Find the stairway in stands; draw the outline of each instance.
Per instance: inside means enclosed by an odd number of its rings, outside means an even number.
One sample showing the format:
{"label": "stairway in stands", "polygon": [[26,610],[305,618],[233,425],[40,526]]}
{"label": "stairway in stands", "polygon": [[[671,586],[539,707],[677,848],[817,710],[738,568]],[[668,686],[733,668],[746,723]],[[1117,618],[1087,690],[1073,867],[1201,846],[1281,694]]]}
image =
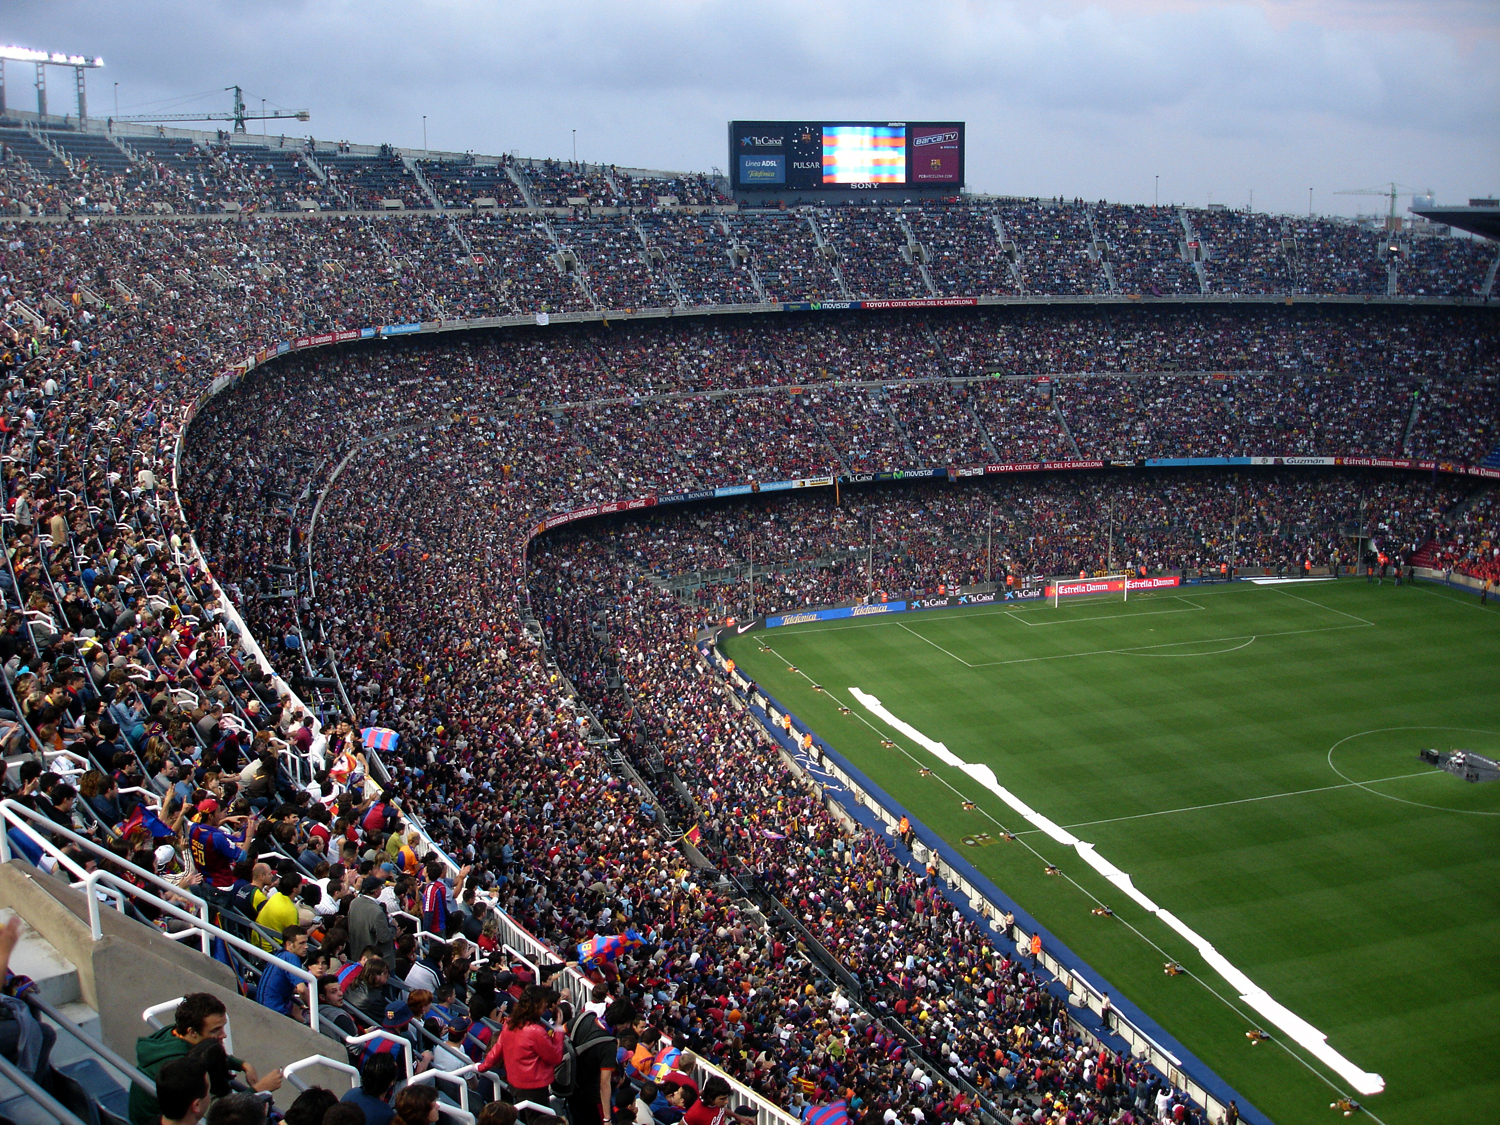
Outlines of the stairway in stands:
{"label": "stairway in stands", "polygon": [[1420,567],[1437,568],[1437,561],[1438,545],[1435,538],[1429,536],[1413,554],[1409,561],[1411,566]]}
{"label": "stairway in stands", "polygon": [[[54,1076],[45,1090],[88,1125],[124,1125],[128,1120],[128,1077],[113,1068],[86,1043],[70,1035],[56,1018],[48,1020],[59,1033],[49,1061]],[[20,939],[10,958],[9,970],[35,981],[37,997],[91,1038],[100,1039],[100,1015],[82,999],[78,968],[23,921]],[[0,1074],[0,1117],[18,1125],[50,1125],[56,1118],[34,1095]],[[9,908],[0,908],[0,925],[6,924],[15,913]]]}

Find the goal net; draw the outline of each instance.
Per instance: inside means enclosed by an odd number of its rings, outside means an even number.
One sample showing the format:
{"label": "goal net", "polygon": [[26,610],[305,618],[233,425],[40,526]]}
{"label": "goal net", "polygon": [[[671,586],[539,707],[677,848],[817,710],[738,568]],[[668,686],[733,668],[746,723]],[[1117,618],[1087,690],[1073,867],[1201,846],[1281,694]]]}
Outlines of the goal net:
{"label": "goal net", "polygon": [[1128,576],[1123,573],[1089,578],[1055,579],[1047,590],[1047,594],[1054,607],[1084,601],[1102,600],[1125,601],[1128,597]]}

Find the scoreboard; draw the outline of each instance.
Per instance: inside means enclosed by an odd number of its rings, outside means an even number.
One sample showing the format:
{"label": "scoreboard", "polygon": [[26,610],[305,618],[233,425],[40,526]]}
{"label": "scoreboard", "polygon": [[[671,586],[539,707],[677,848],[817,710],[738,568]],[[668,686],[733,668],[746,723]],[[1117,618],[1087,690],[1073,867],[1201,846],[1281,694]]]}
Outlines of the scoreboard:
{"label": "scoreboard", "polygon": [[737,190],[904,190],[919,188],[960,189],[964,179],[964,122],[788,122],[736,121],[729,124],[729,165],[732,187]]}

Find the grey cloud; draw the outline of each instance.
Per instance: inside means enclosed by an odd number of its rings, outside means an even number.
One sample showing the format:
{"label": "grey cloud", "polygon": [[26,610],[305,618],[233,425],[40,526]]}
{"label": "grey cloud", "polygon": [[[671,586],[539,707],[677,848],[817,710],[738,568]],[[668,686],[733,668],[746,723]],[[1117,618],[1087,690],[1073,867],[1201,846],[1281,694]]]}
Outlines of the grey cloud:
{"label": "grey cloud", "polygon": [[[1164,164],[1173,182],[1203,193],[1244,166],[1266,167],[1266,202],[1289,207],[1305,199],[1306,182],[1356,180],[1376,158],[1425,169],[1459,195],[1500,179],[1500,44],[1443,30],[1483,20],[1483,9],[1466,0],[1428,5],[1381,0],[1378,20],[1363,25],[1345,0],[1228,5],[1192,1],[1039,8],[984,2],[733,3],[717,0],[627,5],[580,0],[564,8],[534,0],[511,3],[261,2],[253,5],[142,0],[132,3],[11,1],[11,33],[38,45],[102,52],[111,64],[92,85],[96,112],[112,79],[131,103],[240,81],[254,97],[312,109],[317,135],[418,145],[424,112],[435,147],[566,156],[576,126],[584,158],[679,168],[723,164],[724,121],[745,116],[958,117],[971,122],[970,179],[979,188],[1134,198]],[[1278,163],[1298,185],[1297,194],[1271,186]]]}

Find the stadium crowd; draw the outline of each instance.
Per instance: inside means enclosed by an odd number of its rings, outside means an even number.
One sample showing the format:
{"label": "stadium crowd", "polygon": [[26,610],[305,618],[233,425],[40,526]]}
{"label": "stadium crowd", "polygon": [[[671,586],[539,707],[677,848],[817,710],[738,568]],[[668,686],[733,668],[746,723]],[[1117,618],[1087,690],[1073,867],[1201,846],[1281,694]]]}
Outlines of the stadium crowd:
{"label": "stadium crowd", "polygon": [[[1103,455],[1125,434],[1131,453],[1238,449],[1285,437],[1321,452],[1399,452],[1398,437],[1480,451],[1494,434],[1495,336],[1489,321],[1392,311],[1079,314],[1080,328],[1034,313],[585,328],[435,346],[394,343],[280,363],[205,406],[187,434],[181,517],[169,494],[173,450],[205,372],[293,335],[438,316],[473,277],[390,235],[385,219],[11,224],[0,247],[5,439],[8,744],[49,750],[51,764],[4,780],[38,812],[215,901],[228,919],[293,957],[310,927],[354,1027],[388,1022],[388,999],[419,1056],[461,1024],[459,1054],[491,1046],[475,1028],[520,1000],[518,978],[488,980],[461,953],[497,947],[479,891],[568,961],[579,942],[636,931],[643,944],[597,966],[617,1040],[686,1045],[785,1106],[847,1098],[861,1119],[971,1120],[973,1096],[1046,1119],[1130,1110],[1135,1121],[1168,1116],[1146,1073],[1077,1041],[1055,994],[947,905],[934,881],[900,865],[894,844],[842,828],[787,766],[735,720],[725,685],[703,675],[686,643],[708,614],[644,578],[768,558],[767,606],[973,581],[980,516],[997,507],[1007,574],[1222,561],[1227,527],[1246,561],[1330,562],[1350,521],[1407,554],[1467,492],[1445,477],[1248,475],[1232,489],[1209,476],[1043,476],[1011,484],[854,493],[840,509],[816,502],[704,509],[542,542],[527,565],[523,543],[545,513],[629,494],[642,482],[688,488],[775,472],[890,469],[925,459],[1064,448]],[[1008,353],[1038,324],[1052,332],[1024,370],[1232,370],[1233,411],[1205,411],[1189,375],[1070,399],[1084,381],[1041,395],[1014,381],[791,391],[813,381],[934,379]],[[761,884],[861,984],[858,998],[811,972],[792,932],[765,926],[670,847],[692,814],[713,859]],[[331,722],[321,738],[274,682],[332,670],[334,657],[364,725],[400,734],[378,783],[354,728]],[[647,774],[653,747],[688,791],[650,794],[602,758],[558,680],[566,672]],[[879,527],[879,572],[821,575],[800,565],[864,543]],[[545,284],[508,265],[485,275],[492,292],[528,309]],[[800,217],[758,216],[751,255],[790,242]],[[1480,562],[1494,501],[1481,498],[1464,517],[1462,548]],[[238,616],[219,601],[205,565],[224,583],[271,667],[237,651]],[[530,222],[497,216],[484,255],[540,235]],[[766,387],[777,392],[607,405],[590,400]],[[312,546],[299,514],[342,464]],[[1050,258],[1082,287],[1098,264],[1059,248]],[[318,587],[303,594],[284,579],[310,549]],[[295,987],[272,972],[257,990],[295,1011]],[[412,918],[468,944],[408,941]],[[1088,326],[1151,344],[1096,350]],[[461,868],[433,867],[416,820]],[[1367,419],[1336,418],[1346,388]],[[1264,345],[1287,363],[1250,360]],[[278,766],[311,755],[312,772]]]}

